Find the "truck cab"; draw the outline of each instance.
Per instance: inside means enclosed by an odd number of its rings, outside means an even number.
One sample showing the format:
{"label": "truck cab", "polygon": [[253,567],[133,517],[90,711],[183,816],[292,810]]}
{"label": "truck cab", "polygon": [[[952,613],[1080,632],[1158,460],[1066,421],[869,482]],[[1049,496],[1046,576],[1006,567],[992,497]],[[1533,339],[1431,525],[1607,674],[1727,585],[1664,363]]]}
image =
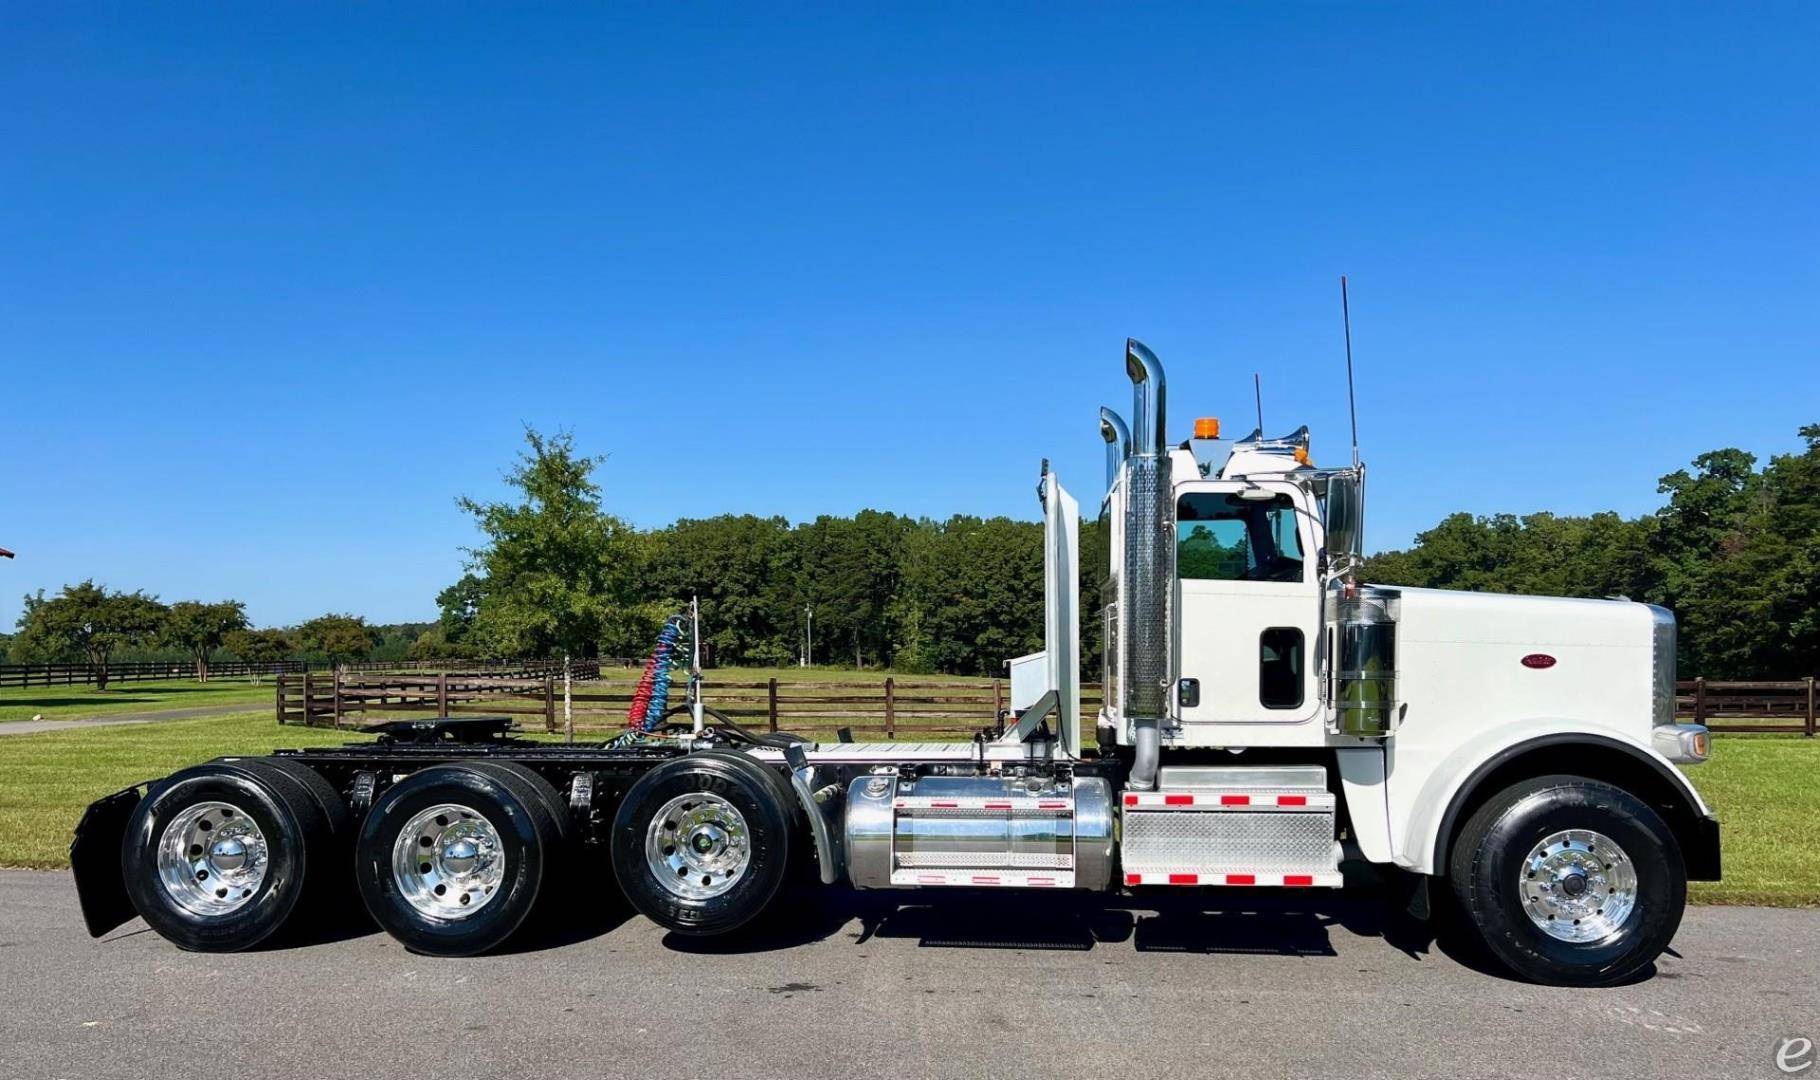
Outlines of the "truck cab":
{"label": "truck cab", "polygon": [[[1538,971],[1566,944],[1641,942],[1642,903],[1621,903],[1643,887],[1623,870],[1637,859],[1615,836],[1635,823],[1535,832],[1531,819],[1572,823],[1556,804],[1616,798],[1651,828],[1630,837],[1652,863],[1669,866],[1660,905],[1678,911],[1687,878],[1717,877],[1717,825],[1676,766],[1704,760],[1706,732],[1675,721],[1673,615],[1629,601],[1508,596],[1392,587],[1361,581],[1364,465],[1319,469],[1312,460],[1309,431],[1219,441],[1217,421],[1197,421],[1196,436],[1173,446],[1164,436],[1162,366],[1141,343],[1127,343],[1127,370],[1134,384],[1134,423],[1102,409],[1108,468],[1100,531],[1110,542],[1089,557],[1104,626],[1105,704],[1094,719],[1098,747],[1125,763],[1121,857],[1129,884],[1197,884],[1287,880],[1335,884],[1342,860],[1382,864],[1446,883],[1445,897],[1472,906],[1488,866],[1518,883],[1496,893],[1514,903],[1488,909],[1518,931],[1506,961]],[[1522,852],[1506,850],[1504,828],[1529,841]],[[1614,904],[1581,901],[1601,888]]]}

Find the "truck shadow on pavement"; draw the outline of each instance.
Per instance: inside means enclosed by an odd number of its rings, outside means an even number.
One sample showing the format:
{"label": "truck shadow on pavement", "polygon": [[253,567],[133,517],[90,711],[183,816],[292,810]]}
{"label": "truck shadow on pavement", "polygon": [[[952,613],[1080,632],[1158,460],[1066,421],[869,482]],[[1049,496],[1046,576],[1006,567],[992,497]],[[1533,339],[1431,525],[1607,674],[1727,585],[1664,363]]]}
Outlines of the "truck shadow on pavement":
{"label": "truck shadow on pavement", "polygon": [[1012,949],[1087,951],[1101,944],[1131,943],[1139,951],[1266,954],[1312,957],[1334,957],[1333,931],[1383,938],[1413,960],[1425,955],[1435,943],[1426,923],[1398,912],[1387,894],[1351,891],[1320,896],[1305,893],[1145,891],[1134,895],[972,889],[859,891],[838,886],[794,889],[753,925],[721,938],[703,939],[671,933],[663,941],[672,950],[700,953],[743,953],[788,949],[844,934],[859,945],[875,940],[910,940],[925,948]]}
{"label": "truck shadow on pavement", "polygon": [[733,934],[710,940],[669,933],[663,943],[674,951],[705,954],[736,954],[788,949],[844,935],[856,945],[888,940],[907,940],[922,948],[1089,951],[1101,945],[1130,943],[1137,951],[1337,959],[1336,937],[1375,938],[1387,943],[1412,966],[1432,961],[1438,954],[1480,973],[1507,980],[1514,978],[1465,935],[1411,913],[1408,883],[1382,883],[1368,876],[1334,892],[1259,890],[1145,890],[1126,896],[1071,892],[1035,894],[1014,890],[858,891],[845,887],[805,887],[779,899],[771,913]]}

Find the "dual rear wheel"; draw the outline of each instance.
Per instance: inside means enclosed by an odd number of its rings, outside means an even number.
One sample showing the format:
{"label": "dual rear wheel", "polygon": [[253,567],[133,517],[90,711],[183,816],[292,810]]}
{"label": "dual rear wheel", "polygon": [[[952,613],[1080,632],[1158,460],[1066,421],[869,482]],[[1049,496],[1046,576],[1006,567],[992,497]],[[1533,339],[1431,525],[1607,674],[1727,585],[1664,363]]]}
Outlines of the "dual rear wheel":
{"label": "dual rear wheel", "polygon": [[671,931],[694,936],[718,935],[739,928],[760,914],[778,892],[791,862],[799,815],[794,795],[779,774],[737,751],[714,750],[679,758],[651,771],[633,785],[615,815],[610,844],[612,864],[623,893],[640,912]]}
{"label": "dual rear wheel", "polygon": [[[526,766],[498,761],[436,765],[411,774],[385,790],[357,826],[337,791],[308,766],[277,758],[218,761],[183,771],[160,784],[134,809],[122,853],[122,870],[133,906],[154,929],[183,948],[201,951],[238,951],[312,928],[321,914],[344,909],[349,876],[374,921],[413,952],[460,957],[495,950],[524,929],[534,912],[589,879],[567,804],[548,781]],[[795,798],[782,778],[742,753],[713,751],[678,758],[643,775],[620,804],[608,844],[616,882],[635,908],[668,929],[691,935],[724,934],[759,914],[778,891],[791,857]]]}
{"label": "dual rear wheel", "polygon": [[279,759],[228,759],[183,770],[156,787],[133,811],[122,850],[122,874],[130,901],[153,929],[183,948],[200,951],[234,951],[260,945],[280,934],[303,930],[336,907],[332,896],[346,887],[345,860],[340,857],[351,818],[338,793],[313,770]]}
{"label": "dual rear wheel", "polygon": [[520,930],[541,901],[555,894],[569,850],[568,810],[548,781],[523,765],[480,762],[424,768],[386,790],[366,816],[355,840],[355,879],[366,907],[380,925],[412,951],[435,955],[473,955],[499,947]]}

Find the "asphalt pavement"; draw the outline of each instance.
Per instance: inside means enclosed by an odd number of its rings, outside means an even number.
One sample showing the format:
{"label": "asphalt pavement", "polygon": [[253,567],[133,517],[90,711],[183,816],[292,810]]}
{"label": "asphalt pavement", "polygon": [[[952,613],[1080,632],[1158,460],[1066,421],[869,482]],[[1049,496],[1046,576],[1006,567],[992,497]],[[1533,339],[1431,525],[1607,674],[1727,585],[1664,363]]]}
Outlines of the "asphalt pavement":
{"label": "asphalt pavement", "polygon": [[[96,942],[82,929],[69,874],[0,871],[0,1078],[390,1077],[1068,1077],[1775,1077],[1784,1039],[1820,1039],[1820,910],[1690,908],[1672,952],[1646,977],[1618,989],[1570,990],[1517,983],[1434,944],[1423,928],[1371,894],[1241,892],[1125,899],[1052,894],[794,893],[780,916],[730,942],[705,943],[670,935],[603,896],[594,920],[557,926],[516,953],[461,960],[418,958],[355,920],[316,943],[236,955],[184,954],[135,922]],[[1815,1060],[1792,1045],[1788,1065]]]}

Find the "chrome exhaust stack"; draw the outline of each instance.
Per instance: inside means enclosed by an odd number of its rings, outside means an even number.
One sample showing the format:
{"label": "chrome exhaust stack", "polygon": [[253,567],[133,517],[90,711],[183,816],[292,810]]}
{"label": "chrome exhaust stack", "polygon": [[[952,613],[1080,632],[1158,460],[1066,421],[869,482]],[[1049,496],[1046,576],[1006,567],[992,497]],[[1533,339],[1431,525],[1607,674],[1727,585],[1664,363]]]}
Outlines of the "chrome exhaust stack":
{"label": "chrome exhaust stack", "polygon": [[1116,412],[1102,405],[1100,409],[1100,432],[1106,443],[1106,484],[1108,492],[1116,482],[1119,470],[1129,451],[1130,433],[1123,419]]}
{"label": "chrome exhaust stack", "polygon": [[1121,643],[1122,716],[1131,727],[1135,756],[1127,786],[1136,790],[1154,789],[1160,755],[1161,726],[1167,714],[1170,671],[1169,628],[1174,556],[1172,489],[1166,435],[1165,381],[1162,365],[1148,348],[1134,339],[1127,339],[1126,367],[1135,391],[1124,504],[1124,560],[1121,603],[1124,626]]}

